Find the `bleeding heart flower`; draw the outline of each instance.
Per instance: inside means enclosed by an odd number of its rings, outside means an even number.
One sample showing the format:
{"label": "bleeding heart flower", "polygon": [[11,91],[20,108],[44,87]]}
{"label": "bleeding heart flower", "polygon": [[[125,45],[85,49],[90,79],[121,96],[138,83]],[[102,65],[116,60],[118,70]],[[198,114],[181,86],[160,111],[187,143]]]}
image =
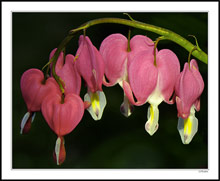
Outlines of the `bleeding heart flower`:
{"label": "bleeding heart flower", "polygon": [[55,154],[55,159],[57,163],[57,165],[60,165],[65,159],[66,152],[65,154],[64,140],[63,136],[70,133],[79,123],[83,116],[84,112],[84,104],[80,97],[78,95],[70,93],[66,95],[64,99],[62,98],[61,94],[55,94],[47,96],[43,101],[41,107],[42,113],[46,121],[51,129],[56,133],[58,137],[56,143],[54,154]]}
{"label": "bleeding heart flower", "polygon": [[[56,63],[55,70],[56,73],[61,79],[65,84],[64,85],[65,95],[71,93],[79,95],[80,94],[81,84],[81,78],[78,72],[77,71],[76,66],[74,60],[74,56],[70,54],[66,55],[64,64],[64,56],[63,52],[61,52],[58,58]],[[49,58],[51,59],[57,49],[56,47],[50,54],[50,56]],[[51,74],[52,76],[52,72],[51,70]],[[51,65],[52,67],[52,64]]]}
{"label": "bleeding heart flower", "polygon": [[48,78],[45,82],[43,72],[37,69],[29,69],[23,73],[20,83],[22,95],[27,106],[28,111],[24,116],[21,122],[21,129],[20,133],[26,133],[30,130],[31,124],[31,122],[33,122],[35,115],[35,111],[40,111],[41,107],[41,104],[43,100],[47,95],[55,93],[60,93],[59,87],[54,78]]}
{"label": "bleeding heart flower", "polygon": [[[109,86],[113,86],[118,83],[123,89],[122,82],[124,80],[128,82],[128,78],[127,71],[129,66],[133,59],[139,52],[144,51],[148,53],[153,55],[154,49],[154,45],[153,41],[149,38],[145,36],[141,35],[137,35],[133,37],[130,41],[130,51],[128,51],[128,41],[126,37],[124,35],[120,34],[112,34],[104,39],[100,47],[100,52],[103,58],[105,65],[105,75],[107,78],[109,82],[107,82],[104,77],[103,83],[104,85]],[[127,117],[131,114],[133,110],[133,106],[128,100],[125,94],[124,96],[124,101],[121,106],[120,109],[123,115]]]}
{"label": "bleeding heart flower", "polygon": [[104,63],[101,55],[97,49],[92,43],[88,37],[86,36],[81,35],[79,39],[79,47],[76,53],[76,66],[78,71],[85,81],[88,88],[87,94],[84,97],[84,101],[86,101],[90,102],[90,105],[88,109],[87,109],[90,113],[94,120],[98,120],[102,118],[103,111],[106,105],[106,99],[103,91],[102,90],[102,83],[104,72]]}
{"label": "bleeding heart flower", "polygon": [[184,68],[180,75],[179,76],[178,80],[176,83],[175,87],[176,101],[178,113],[179,120],[178,121],[178,130],[180,134],[183,144],[187,144],[191,142],[192,139],[196,133],[198,128],[198,120],[195,116],[195,108],[198,112],[200,109],[200,97],[203,91],[204,87],[204,82],[199,70],[196,60],[192,59],[189,66],[189,63],[185,63]]}
{"label": "bleeding heart flower", "polygon": [[[172,51],[167,49],[164,49],[159,51],[156,55],[156,67],[154,64],[154,55],[150,54],[143,51],[136,55],[130,64],[128,71],[128,77],[130,84],[123,80],[123,87],[126,95],[131,103],[138,106],[142,105],[148,102],[151,104],[148,109],[148,120],[145,125],[146,130],[151,136],[157,131],[158,127],[159,114],[158,105],[163,101],[170,104],[174,102],[169,100],[173,93],[175,84],[178,77],[180,73],[180,68],[179,61],[176,55]],[[135,103],[132,92],[133,92],[137,100]]]}

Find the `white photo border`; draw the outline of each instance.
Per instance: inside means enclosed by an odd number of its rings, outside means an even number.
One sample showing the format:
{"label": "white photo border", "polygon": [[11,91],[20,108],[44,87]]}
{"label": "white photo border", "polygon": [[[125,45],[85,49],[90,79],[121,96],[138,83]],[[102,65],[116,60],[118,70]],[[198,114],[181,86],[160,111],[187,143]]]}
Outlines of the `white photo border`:
{"label": "white photo border", "polygon": [[[218,82],[218,60],[219,62],[218,25],[218,2],[144,2],[140,2],[135,2],[2,2],[2,156],[2,179],[155,179],[153,178],[162,179],[218,179],[218,169],[219,165],[218,160],[219,147],[218,142],[218,123],[218,86],[216,86],[216,82]],[[45,169],[12,169],[12,85],[12,12],[105,12],[103,11],[112,12],[208,12],[208,57],[209,61],[208,66],[208,121],[209,119],[208,128],[208,169],[198,170],[182,169],[184,170],[174,169],[117,169]]]}

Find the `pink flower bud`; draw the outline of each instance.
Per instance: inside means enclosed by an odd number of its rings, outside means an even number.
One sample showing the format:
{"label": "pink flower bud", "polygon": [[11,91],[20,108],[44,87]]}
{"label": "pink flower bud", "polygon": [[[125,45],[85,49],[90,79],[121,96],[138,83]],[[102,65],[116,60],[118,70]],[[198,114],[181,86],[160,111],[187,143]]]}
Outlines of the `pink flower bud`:
{"label": "pink flower bud", "polygon": [[89,37],[81,35],[79,39],[79,47],[77,51],[76,56],[79,58],[76,58],[76,66],[78,71],[85,81],[88,87],[88,88],[91,92],[102,91],[102,83],[104,72],[104,63],[101,55],[97,49],[92,43],[89,38]]}
{"label": "pink flower bud", "polygon": [[102,83],[104,75],[104,64],[103,59],[101,55],[97,49],[92,43],[89,38],[89,37],[81,35],[79,39],[79,47],[76,54],[76,66],[78,71],[85,81],[88,88],[87,93],[84,97],[84,101],[87,102],[85,106],[95,121],[96,120],[100,120],[102,116],[104,109],[106,105],[106,100],[104,92],[102,90]]}
{"label": "pink flower bud", "polygon": [[194,105],[197,111],[199,111],[200,107],[200,102],[199,100],[201,95],[204,88],[204,82],[202,77],[199,71],[198,66],[196,62],[196,60],[192,59],[190,63],[190,70],[189,68],[189,64],[185,63],[183,71],[180,74],[175,86],[176,100],[177,107],[178,111],[178,117],[183,117],[181,118],[185,119],[189,116],[191,107]]}
{"label": "pink flower bud", "polygon": [[[77,71],[76,66],[74,60],[74,56],[70,54],[66,55],[64,64],[64,56],[63,52],[61,52],[57,60],[55,68],[56,74],[60,77],[64,84],[65,95],[71,93],[79,95],[80,94],[81,86],[81,78],[78,72]],[[51,59],[57,49],[55,48],[50,54],[50,59]],[[51,63],[51,67],[52,69],[52,64]],[[52,70],[51,71],[51,76],[52,74]]]}

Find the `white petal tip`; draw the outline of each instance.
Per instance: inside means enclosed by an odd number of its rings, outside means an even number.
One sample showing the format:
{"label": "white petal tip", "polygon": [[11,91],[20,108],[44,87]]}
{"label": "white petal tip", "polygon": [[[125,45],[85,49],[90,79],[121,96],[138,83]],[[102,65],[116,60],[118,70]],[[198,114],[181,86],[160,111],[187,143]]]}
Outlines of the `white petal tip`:
{"label": "white petal tip", "polygon": [[124,102],[122,103],[120,107],[120,111],[125,117],[129,117],[133,112],[134,110],[134,106],[128,102],[129,101],[124,98]]}
{"label": "white petal tip", "polygon": [[188,135],[184,135],[183,144],[188,144],[192,141],[190,140],[189,142],[188,137]]}
{"label": "white petal tip", "polygon": [[[96,121],[101,120],[101,116],[100,118],[98,114],[97,116],[96,114],[92,116],[93,120]],[[91,114],[91,113],[90,112],[90,114]]]}
{"label": "white petal tip", "polygon": [[158,129],[159,125],[160,124],[156,124],[153,129],[153,127],[151,126],[153,125],[151,125],[147,122],[145,125],[145,129],[151,137],[152,136],[153,136]]}

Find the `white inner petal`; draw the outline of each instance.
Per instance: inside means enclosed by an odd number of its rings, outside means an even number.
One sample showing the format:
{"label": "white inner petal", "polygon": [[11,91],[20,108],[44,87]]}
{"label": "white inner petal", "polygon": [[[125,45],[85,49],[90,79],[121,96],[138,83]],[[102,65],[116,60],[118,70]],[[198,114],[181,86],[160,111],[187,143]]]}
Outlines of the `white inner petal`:
{"label": "white inner petal", "polygon": [[151,105],[155,105],[155,106],[160,104],[164,99],[164,98],[160,90],[159,85],[159,74],[158,77],[156,88],[154,90],[149,96],[147,100],[147,103],[148,101]]}
{"label": "white inner petal", "polygon": [[60,149],[61,143],[61,139],[59,136],[56,141],[55,150],[56,157],[57,163],[58,166],[59,164],[59,159]]}
{"label": "white inner petal", "polygon": [[27,112],[24,116],[21,122],[21,127],[20,134],[24,133],[23,132],[24,127],[28,120],[30,116],[30,112]]}
{"label": "white inner petal", "polygon": [[164,98],[160,90],[159,85],[159,74],[158,76],[157,83],[156,87],[152,93],[149,96],[147,100],[150,104],[150,106],[148,108],[148,113],[147,118],[148,116],[148,121],[146,122],[145,127],[146,131],[152,136],[157,130],[159,126],[158,122],[159,120],[159,111],[158,106],[164,99]]}
{"label": "white inner petal", "polygon": [[196,133],[198,129],[198,120],[195,116],[195,109],[194,105],[193,105],[190,110],[190,114],[188,118],[184,119],[183,119],[180,117],[179,116],[177,128],[178,130],[183,144],[189,144],[192,140],[192,139]]}
{"label": "white inner petal", "polygon": [[123,80],[128,81],[126,82],[130,82],[128,80],[127,64],[127,57],[125,61],[126,62],[124,62],[122,70],[124,70],[124,73],[123,74],[117,81],[123,90]]}
{"label": "white inner petal", "polygon": [[84,101],[87,101],[91,103],[91,107],[90,105],[88,109],[87,107],[87,109],[94,120],[100,120],[102,116],[104,109],[106,105],[106,98],[104,92],[100,91],[98,91],[94,93],[90,92],[88,92],[84,97]]}
{"label": "white inner petal", "polygon": [[36,112],[33,112],[32,119],[31,123],[33,123],[34,120],[36,115]]}
{"label": "white inner petal", "polygon": [[157,106],[151,105],[148,108],[148,115],[147,113],[148,120],[145,125],[145,130],[152,136],[157,130],[159,126],[158,122],[159,118],[159,110]]}

